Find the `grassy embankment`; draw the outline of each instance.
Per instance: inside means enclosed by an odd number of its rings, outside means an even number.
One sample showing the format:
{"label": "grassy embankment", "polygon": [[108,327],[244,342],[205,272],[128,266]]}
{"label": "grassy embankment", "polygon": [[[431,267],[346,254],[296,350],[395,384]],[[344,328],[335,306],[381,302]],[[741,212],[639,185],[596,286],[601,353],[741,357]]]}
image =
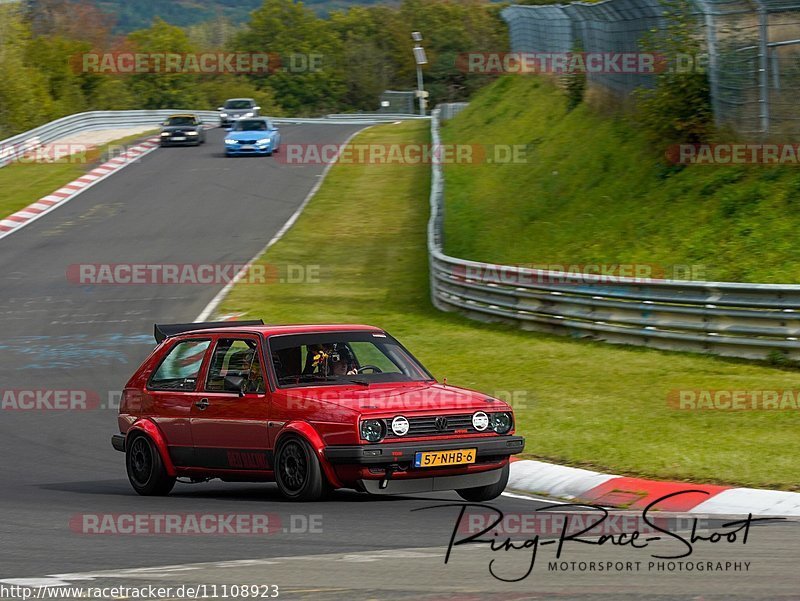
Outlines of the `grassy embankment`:
{"label": "grassy embankment", "polygon": [[665,158],[666,148],[652,146],[642,131],[628,120],[603,117],[583,105],[568,113],[563,94],[536,77],[507,77],[478,92],[468,109],[443,127],[443,141],[454,143],[527,145],[526,164],[447,165],[446,251],[455,256],[498,263],[575,265],[588,264],[643,264],[661,266],[668,275],[676,265],[696,265],[693,279],[787,283],[800,283],[800,165],[693,165],[681,170]]}
{"label": "grassy embankment", "polygon": [[[358,165],[335,165],[322,187],[293,228],[258,261],[272,265],[319,266],[319,281],[265,286],[238,284],[220,308],[218,313],[241,313],[273,323],[362,322],[383,326],[403,341],[438,378],[493,394],[515,392],[518,429],[528,437],[526,456],[623,473],[664,478],[798,489],[798,412],[680,412],[667,406],[668,391],[685,388],[739,389],[800,388],[800,374],[766,366],[702,356],[618,347],[522,332],[502,326],[481,324],[435,310],[429,301],[425,232],[428,215],[429,171],[427,167]],[[355,143],[424,143],[430,139],[426,123],[378,126],[359,135]]]}

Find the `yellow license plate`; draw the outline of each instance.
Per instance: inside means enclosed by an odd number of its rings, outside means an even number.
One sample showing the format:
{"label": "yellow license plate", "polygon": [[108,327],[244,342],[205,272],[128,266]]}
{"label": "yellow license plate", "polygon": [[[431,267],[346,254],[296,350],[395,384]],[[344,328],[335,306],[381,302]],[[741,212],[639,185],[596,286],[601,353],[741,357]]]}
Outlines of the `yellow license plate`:
{"label": "yellow license plate", "polygon": [[418,468],[468,464],[475,463],[476,459],[476,449],[460,449],[441,451],[417,452],[415,456],[415,461],[414,466]]}

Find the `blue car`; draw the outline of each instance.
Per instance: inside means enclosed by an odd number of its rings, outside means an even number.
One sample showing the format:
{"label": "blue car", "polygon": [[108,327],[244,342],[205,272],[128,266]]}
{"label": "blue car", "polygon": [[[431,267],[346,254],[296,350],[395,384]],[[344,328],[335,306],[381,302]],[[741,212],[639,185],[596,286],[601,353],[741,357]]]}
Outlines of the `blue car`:
{"label": "blue car", "polygon": [[225,156],[258,155],[271,156],[273,152],[278,152],[280,145],[280,134],[278,129],[270,119],[259,117],[242,119],[234,123],[231,129],[227,134],[225,140]]}

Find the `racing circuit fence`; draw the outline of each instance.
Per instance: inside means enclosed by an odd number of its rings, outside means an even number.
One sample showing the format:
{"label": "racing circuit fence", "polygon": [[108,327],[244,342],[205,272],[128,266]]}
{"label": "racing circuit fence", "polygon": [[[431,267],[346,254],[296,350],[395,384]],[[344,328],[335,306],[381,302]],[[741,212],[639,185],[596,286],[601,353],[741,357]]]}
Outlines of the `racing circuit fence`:
{"label": "racing circuit fence", "polygon": [[[88,131],[152,125],[155,129],[170,115],[178,113],[191,113],[196,115],[208,125],[217,125],[219,117],[217,111],[175,109],[155,110],[96,111],[74,114],[48,123],[33,129],[0,141],[0,167],[3,167],[42,146],[57,140]],[[362,124],[366,125],[404,119],[421,118],[417,116],[398,114],[353,114],[330,115],[319,118],[273,118],[274,122],[280,124],[326,123],[333,124]]]}
{"label": "racing circuit fence", "polygon": [[[718,126],[726,126],[743,135],[762,137],[772,134],[794,134],[800,132],[800,115],[795,105],[800,84],[800,0],[688,0],[694,14],[696,37],[702,48],[699,59],[667,57],[676,61],[675,67],[690,67],[689,61],[708,73],[713,111]],[[644,51],[643,42],[650,32],[666,33],[668,23],[664,16],[668,4],[674,5],[675,0],[607,0],[597,3],[577,3],[540,6],[509,6],[501,13],[509,26],[512,51],[516,53],[569,53],[578,50],[589,53],[632,53]],[[586,79],[589,86],[623,97],[627,96],[637,87],[653,86],[654,75],[643,73],[587,73]]]}
{"label": "racing circuit fence", "polygon": [[[428,226],[428,245],[432,302],[442,311],[456,311],[477,320],[512,323],[523,329],[607,342],[775,361],[800,361],[800,285],[790,285],[668,280],[615,277],[612,283],[602,276],[551,271],[470,261],[445,255],[443,248],[443,226],[445,185],[441,163],[433,162],[430,200],[431,214]],[[442,113],[437,108],[432,114],[432,141],[435,146],[441,143],[439,127]]]}

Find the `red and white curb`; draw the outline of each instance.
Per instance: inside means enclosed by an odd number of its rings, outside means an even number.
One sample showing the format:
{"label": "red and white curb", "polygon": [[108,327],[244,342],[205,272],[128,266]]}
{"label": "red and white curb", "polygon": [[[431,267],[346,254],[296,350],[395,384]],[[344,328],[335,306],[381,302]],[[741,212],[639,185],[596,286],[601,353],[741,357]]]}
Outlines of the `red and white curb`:
{"label": "red and white curb", "polygon": [[34,221],[68,202],[79,194],[154,150],[159,146],[158,139],[154,137],[147,140],[130,148],[118,156],[104,163],[70,183],[63,186],[54,192],[40,199],[34,203],[0,220],[0,239],[28,225]]}
{"label": "red and white curb", "polygon": [[800,516],[800,493],[784,491],[730,487],[680,482],[667,482],[619,476],[531,460],[518,460],[511,463],[507,490],[547,496],[577,502],[636,510],[643,510],[655,501],[673,493],[683,493],[657,503],[652,509],[661,511],[732,515],[747,514],[773,516]]}

